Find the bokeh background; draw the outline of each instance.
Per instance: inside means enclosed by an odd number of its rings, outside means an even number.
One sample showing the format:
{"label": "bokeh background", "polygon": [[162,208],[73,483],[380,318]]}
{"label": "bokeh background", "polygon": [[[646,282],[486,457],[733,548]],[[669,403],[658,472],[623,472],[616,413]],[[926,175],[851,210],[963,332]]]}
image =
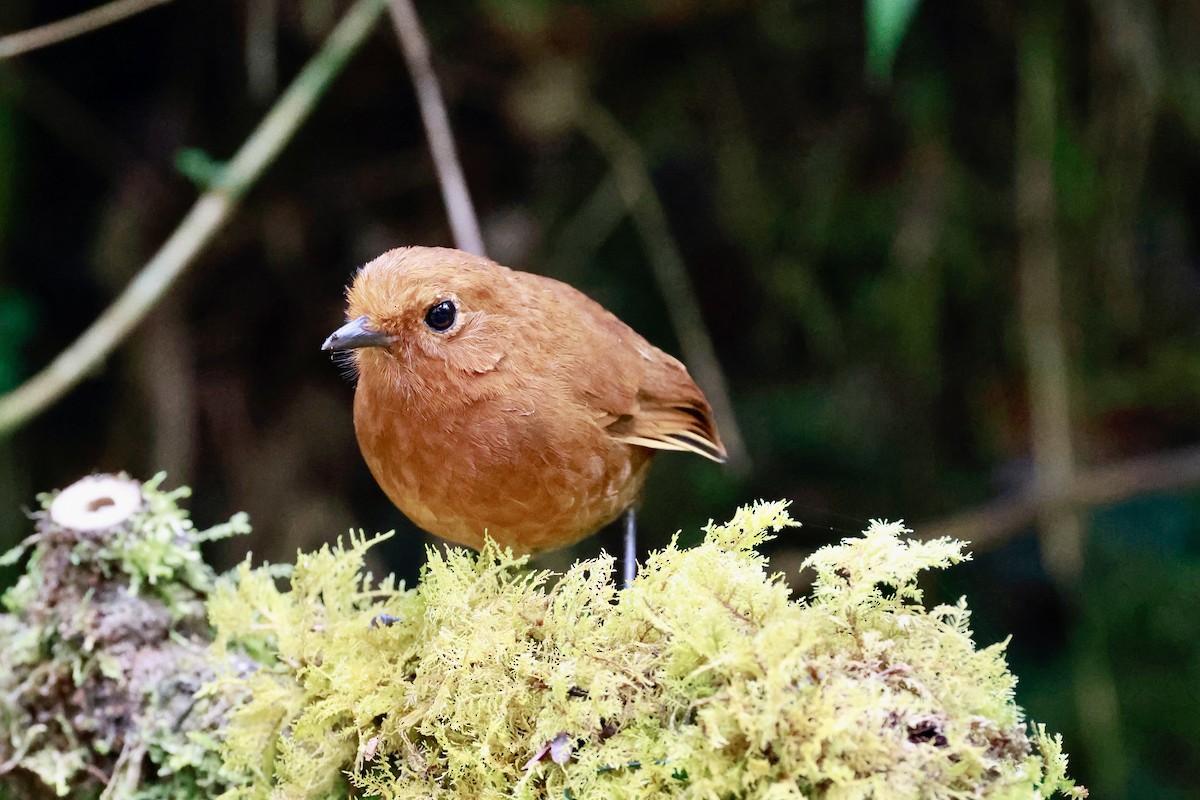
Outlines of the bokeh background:
{"label": "bokeh background", "polygon": [[[1200,794],[1200,259],[1200,5],[1191,0],[909,1],[751,0],[476,0],[419,4],[490,255],[507,265],[560,277],[586,291],[666,350],[683,355],[672,306],[698,313],[728,387],[747,458],[723,470],[691,456],[663,455],[652,472],[642,517],[648,547],[760,497],[790,499],[803,527],[772,544],[772,562],[803,590],[798,564],[812,548],[860,530],[869,518],[907,519],[919,533],[972,539],[976,560],[929,582],[929,602],[969,597],[981,643],[1005,639],[1029,715],[1064,733],[1076,776],[1102,798],[1188,798]],[[24,427],[0,438],[0,550],[27,535],[34,495],[95,470],[121,470],[194,486],[193,515],[205,525],[246,509],[256,532],[211,554],[224,567],[245,556],[285,561],[352,528],[401,530],[379,565],[414,578],[426,543],[384,499],[360,459],[351,428],[352,385],[318,348],[342,317],[342,292],[355,267],[394,245],[452,243],[405,63],[386,24],[368,40],[234,217],[165,300],[96,374]],[[133,277],[194,202],[205,165],[230,157],[348,7],[343,0],[178,0],[91,35],[0,62],[0,391],[16,387],[74,339]],[[9,33],[85,10],[90,0],[3,0],[0,31]],[[644,179],[651,199],[630,210],[620,190]],[[678,253],[688,286],[658,271]],[[595,552],[595,539],[566,558]]]}

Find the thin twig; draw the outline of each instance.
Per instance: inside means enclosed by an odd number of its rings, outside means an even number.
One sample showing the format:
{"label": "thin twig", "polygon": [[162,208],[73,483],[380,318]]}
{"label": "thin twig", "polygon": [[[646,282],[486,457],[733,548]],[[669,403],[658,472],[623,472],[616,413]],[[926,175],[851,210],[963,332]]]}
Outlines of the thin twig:
{"label": "thin twig", "polygon": [[391,15],[414,85],[418,104],[454,239],[458,249],[481,256],[486,253],[478,220],[458,157],[445,104],[432,63],[429,45],[412,0],[389,0]]}
{"label": "thin twig", "polygon": [[752,466],[734,412],[725,377],[701,313],[697,296],[683,259],[671,233],[663,207],[654,189],[640,148],[611,115],[594,100],[579,107],[576,119],[577,128],[609,159],[621,195],[646,248],[652,270],[683,351],[684,359],[710,403],[728,455],[728,464],[737,473],[747,473]]}
{"label": "thin twig", "polygon": [[166,4],[172,0],[114,0],[106,4],[71,17],[28,30],[0,37],[0,59],[9,58],[67,40],[102,28],[157,6]]}
{"label": "thin twig", "polygon": [[56,401],[103,361],[153,307],[226,222],[246,192],[291,139],[348,60],[372,30],[385,9],[385,0],[357,0],[326,40],[320,52],[305,67],[220,174],[218,183],[200,197],[164,245],[145,265],[111,306],[77,339],[40,372],[12,392],[0,397],[0,437],[5,436]]}

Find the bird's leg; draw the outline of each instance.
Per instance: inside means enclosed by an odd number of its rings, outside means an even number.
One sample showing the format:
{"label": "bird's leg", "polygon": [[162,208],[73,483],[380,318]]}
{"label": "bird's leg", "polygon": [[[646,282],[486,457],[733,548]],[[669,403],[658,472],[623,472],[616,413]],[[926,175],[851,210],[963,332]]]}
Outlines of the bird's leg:
{"label": "bird's leg", "polygon": [[623,575],[624,585],[627,589],[632,583],[635,577],[637,569],[637,536],[636,513],[635,507],[631,505],[624,513],[623,517],[624,525],[624,546]]}

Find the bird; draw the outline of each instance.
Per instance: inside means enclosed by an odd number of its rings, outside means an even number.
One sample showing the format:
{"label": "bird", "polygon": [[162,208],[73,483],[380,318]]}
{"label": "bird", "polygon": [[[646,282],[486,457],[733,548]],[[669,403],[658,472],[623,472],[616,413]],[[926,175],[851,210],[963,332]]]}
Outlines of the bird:
{"label": "bird", "polygon": [[661,450],[685,451],[722,463],[726,456],[709,403],[681,362],[652,344],[583,292],[549,277],[507,268],[485,257],[447,248],[412,246],[390,250],[358,269],[346,293],[346,323],[329,335],[321,349],[350,358],[357,377],[353,413],[357,442],[371,474],[392,503],[419,527],[450,542],[479,550],[488,538],[518,553],[536,553],[572,545],[626,514],[625,578],[633,579],[634,514],[653,454]]}

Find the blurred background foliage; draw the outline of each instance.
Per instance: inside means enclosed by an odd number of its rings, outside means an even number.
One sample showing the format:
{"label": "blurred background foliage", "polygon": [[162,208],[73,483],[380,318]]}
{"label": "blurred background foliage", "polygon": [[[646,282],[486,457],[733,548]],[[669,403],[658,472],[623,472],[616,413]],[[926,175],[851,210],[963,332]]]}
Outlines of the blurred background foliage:
{"label": "blurred background foliage", "polygon": [[[807,527],[774,543],[773,563],[790,574],[811,548],[863,528],[867,517],[908,518],[918,529],[975,540],[976,561],[930,586],[930,601],[969,596],[981,642],[1008,636],[1022,705],[1065,736],[1076,774],[1099,797],[1195,798],[1200,779],[1200,420],[1200,5],[1188,0],[1068,0],[1040,3],[868,0],[863,4],[807,0],[480,0],[420,4],[490,256],[574,283],[670,352],[681,352],[648,252],[675,243],[730,389],[751,462],[726,472],[694,458],[665,455],[652,473],[642,520],[648,547],[757,497],[788,498]],[[379,493],[359,456],[351,428],[351,386],[318,348],[342,316],[342,290],[355,267],[394,245],[452,243],[408,77],[391,31],[379,29],[200,261],[99,372],[0,445],[0,548],[25,537],[33,494],[94,470],[159,471],[195,487],[194,515],[202,525],[248,510],[256,533],[212,555],[223,568],[245,555],[287,561],[351,528],[408,530],[379,567],[415,577],[424,541]],[[215,163],[230,156],[344,11],[343,0],[178,0],[105,30],[0,63],[0,390],[10,389],[45,364],[91,322],[174,228]],[[649,238],[623,203],[610,148],[614,129],[650,179],[668,223]],[[6,0],[0,7],[0,31],[12,32],[83,11],[89,0]],[[1029,367],[1057,349],[1066,366],[1040,373]],[[1106,484],[1085,478],[1115,464]],[[1055,428],[1054,398],[1067,402]]]}

